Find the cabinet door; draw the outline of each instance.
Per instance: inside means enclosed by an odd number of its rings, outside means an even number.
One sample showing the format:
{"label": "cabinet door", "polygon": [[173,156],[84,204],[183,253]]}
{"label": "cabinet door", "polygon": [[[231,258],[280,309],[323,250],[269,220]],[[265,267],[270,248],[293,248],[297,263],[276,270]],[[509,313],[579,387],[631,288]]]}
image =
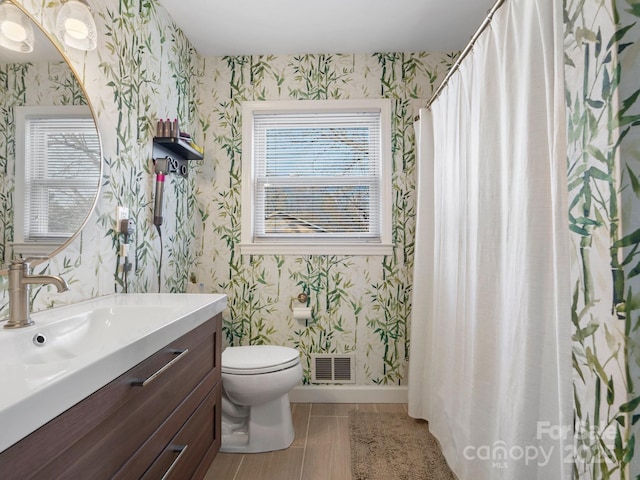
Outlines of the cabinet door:
{"label": "cabinet door", "polygon": [[167,480],[171,479],[182,480],[191,478],[194,474],[207,454],[213,448],[216,452],[219,448],[221,439],[220,424],[216,420],[220,417],[221,399],[221,387],[219,383],[202,403],[181,429],[166,447],[142,478],[146,480],[162,479]]}

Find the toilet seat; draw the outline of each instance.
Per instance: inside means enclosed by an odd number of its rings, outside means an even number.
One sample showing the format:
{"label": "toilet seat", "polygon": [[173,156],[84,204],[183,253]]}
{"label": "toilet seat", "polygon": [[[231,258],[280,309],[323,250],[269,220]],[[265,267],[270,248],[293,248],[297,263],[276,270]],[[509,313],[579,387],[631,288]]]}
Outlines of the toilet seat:
{"label": "toilet seat", "polygon": [[300,360],[299,352],[293,348],[270,345],[254,345],[252,346],[228,347],[222,352],[222,373],[240,375],[251,375],[271,373],[287,369],[299,364]]}

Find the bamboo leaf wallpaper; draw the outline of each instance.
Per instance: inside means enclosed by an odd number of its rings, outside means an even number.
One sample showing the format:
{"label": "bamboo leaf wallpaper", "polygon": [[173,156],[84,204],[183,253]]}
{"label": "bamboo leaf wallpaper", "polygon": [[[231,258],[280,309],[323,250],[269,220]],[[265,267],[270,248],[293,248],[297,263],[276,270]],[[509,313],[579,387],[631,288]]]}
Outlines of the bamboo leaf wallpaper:
{"label": "bamboo leaf wallpaper", "polygon": [[639,473],[640,462],[635,452],[640,404],[637,331],[640,325],[637,268],[637,255],[640,239],[636,232],[640,222],[637,212],[638,204],[638,125],[638,40],[640,33],[637,25],[640,1],[580,1],[566,0],[565,5],[565,63],[568,142],[569,223],[573,244],[572,273],[573,297],[572,301],[575,433],[574,478],[629,478],[630,473]]}
{"label": "bamboo leaf wallpaper", "polygon": [[[229,311],[224,317],[224,331],[227,342],[234,345],[272,343],[296,347],[302,354],[305,383],[310,383],[312,353],[356,353],[356,383],[398,385],[406,382],[405,371],[407,358],[415,220],[415,159],[413,119],[429,97],[438,78],[442,78],[456,57],[448,54],[393,53],[368,55],[283,55],[207,58],[199,92],[202,133],[206,150],[214,161],[198,167],[195,190],[198,228],[207,233],[206,239],[195,240],[197,264],[193,275],[209,291],[223,291],[229,295]],[[349,98],[391,98],[393,102],[393,209],[395,254],[386,257],[342,256],[252,256],[240,255],[241,183],[241,102],[257,100],[345,99]],[[292,320],[291,302],[300,292],[309,295],[312,319],[304,323]]]}

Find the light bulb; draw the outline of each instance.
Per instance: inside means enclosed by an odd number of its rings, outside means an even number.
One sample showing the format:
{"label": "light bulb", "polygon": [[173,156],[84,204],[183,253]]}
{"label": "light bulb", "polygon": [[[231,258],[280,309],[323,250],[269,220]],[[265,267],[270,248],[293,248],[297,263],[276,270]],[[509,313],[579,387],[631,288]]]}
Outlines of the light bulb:
{"label": "light bulb", "polygon": [[86,24],[79,20],[75,18],[67,18],[64,23],[65,29],[67,34],[75,39],[80,40],[84,40],[89,35],[89,30]]}
{"label": "light bulb", "polygon": [[96,48],[96,39],[97,35],[95,23],[90,10],[84,0],[67,0],[63,2],[56,19],[56,31],[60,39],[69,47],[81,50],[92,50]]}
{"label": "light bulb", "polygon": [[33,51],[33,29],[30,23],[24,14],[14,5],[4,2],[0,0],[0,46],[17,52],[26,53]]}
{"label": "light bulb", "polygon": [[24,42],[27,38],[27,32],[23,26],[15,22],[7,20],[1,24],[1,30],[3,35],[10,40],[14,42]]}

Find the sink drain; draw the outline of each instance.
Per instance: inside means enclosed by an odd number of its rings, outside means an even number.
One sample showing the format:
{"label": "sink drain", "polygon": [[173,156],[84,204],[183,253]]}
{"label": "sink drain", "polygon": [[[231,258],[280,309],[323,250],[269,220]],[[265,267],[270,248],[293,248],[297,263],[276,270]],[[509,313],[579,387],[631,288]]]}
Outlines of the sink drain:
{"label": "sink drain", "polygon": [[45,335],[41,333],[38,333],[34,335],[33,339],[33,343],[37,346],[42,346],[46,343],[47,339]]}

